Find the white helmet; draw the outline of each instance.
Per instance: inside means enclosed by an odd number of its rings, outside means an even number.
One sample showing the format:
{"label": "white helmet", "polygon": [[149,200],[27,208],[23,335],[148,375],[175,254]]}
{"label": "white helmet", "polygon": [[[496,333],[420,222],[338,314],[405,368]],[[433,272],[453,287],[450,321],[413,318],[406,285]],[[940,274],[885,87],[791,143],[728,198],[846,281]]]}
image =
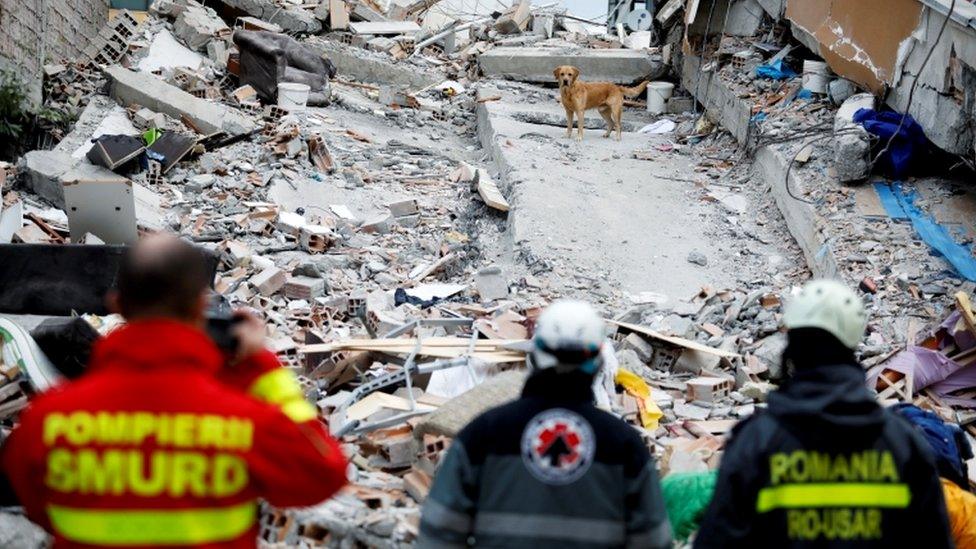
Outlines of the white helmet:
{"label": "white helmet", "polygon": [[862,337],[867,326],[867,317],[861,298],[848,287],[835,280],[821,279],[806,283],[799,293],[787,302],[783,320],[787,329],[806,328],[820,328],[830,333],[846,346],[852,349],[856,348]]}
{"label": "white helmet", "polygon": [[561,372],[570,371],[578,369],[590,374],[595,374],[601,363],[601,351],[605,337],[605,323],[598,313],[587,303],[576,300],[559,300],[548,307],[539,317],[528,362],[532,368],[537,370],[553,368]]}

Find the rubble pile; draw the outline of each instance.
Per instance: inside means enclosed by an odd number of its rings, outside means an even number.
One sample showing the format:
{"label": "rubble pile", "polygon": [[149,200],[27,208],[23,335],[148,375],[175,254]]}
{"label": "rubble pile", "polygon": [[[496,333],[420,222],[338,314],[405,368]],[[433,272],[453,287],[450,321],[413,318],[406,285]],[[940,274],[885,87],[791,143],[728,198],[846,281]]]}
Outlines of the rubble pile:
{"label": "rubble pile", "polygon": [[[812,93],[806,86],[802,75],[787,68],[779,72],[763,69],[778,66],[787,58],[794,66],[800,63],[790,56],[798,51],[790,42],[774,34],[775,29],[755,40],[723,35],[718,42],[704,42],[699,74],[686,80],[690,88],[714,75],[748,112],[749,122],[745,146],[731,161],[743,169],[733,169],[722,179],[737,182],[751,167],[745,160],[753,153],[767,147],[783,155],[787,160],[786,182],[779,180],[766,183],[784,189],[791,202],[812,204],[827,227],[821,230],[829,234],[829,251],[821,251],[837,259],[823,274],[837,274],[862,289],[872,311],[871,333],[860,354],[871,365],[906,343],[905,337],[911,317],[926,318],[928,323],[937,323],[952,310],[952,289],[960,288],[971,293],[975,287],[915,236],[912,227],[890,217],[871,182],[884,178],[869,175],[879,141],[851,119],[858,108],[875,108],[874,98],[843,78],[834,77],[823,93]],[[953,210],[952,197],[961,195],[960,184],[947,179],[929,178],[914,182],[924,191],[918,205],[925,210]],[[811,183],[799,189],[790,177],[794,174]],[[699,96],[706,103],[720,99],[708,99],[708,91]]]}
{"label": "rubble pile", "polygon": [[[933,235],[952,233],[961,255],[971,260],[973,239],[970,226],[957,212],[972,208],[966,181],[927,169],[894,174],[879,161],[891,143],[868,132],[860,121],[865,112],[881,108],[875,97],[851,81],[833,74],[778,23],[765,16],[748,37],[738,36],[727,25],[705,36],[685,30],[690,40],[682,62],[682,84],[705,106],[706,114],[698,120],[700,129],[719,121],[739,143],[741,149],[725,157],[732,167],[715,178],[749,197],[772,195],[804,252],[815,275],[840,277],[859,289],[869,309],[870,325],[857,353],[867,370],[868,385],[884,403],[910,402],[936,412],[943,420],[957,424],[974,436],[970,350],[972,307],[969,300],[976,288],[969,266]],[[756,341],[744,337],[738,350],[746,354],[746,369],[768,369],[769,379],[779,378],[779,356],[785,341],[768,319],[777,309],[773,306],[750,322]],[[939,151],[913,150],[917,162],[939,158]],[[947,156],[943,159],[955,169],[965,165]],[[712,324],[721,328],[720,315],[711,314]],[[729,223],[731,230],[740,230],[738,221]]]}

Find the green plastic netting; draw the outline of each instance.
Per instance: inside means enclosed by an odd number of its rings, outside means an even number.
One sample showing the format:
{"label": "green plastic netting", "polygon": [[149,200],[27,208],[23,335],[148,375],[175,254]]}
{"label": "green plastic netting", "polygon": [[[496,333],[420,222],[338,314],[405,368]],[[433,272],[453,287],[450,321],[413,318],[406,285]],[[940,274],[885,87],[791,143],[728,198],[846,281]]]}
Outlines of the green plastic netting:
{"label": "green plastic netting", "polygon": [[700,521],[711,500],[715,488],[717,471],[711,471],[703,473],[677,473],[666,476],[661,482],[664,500],[675,540],[684,541],[698,529]]}

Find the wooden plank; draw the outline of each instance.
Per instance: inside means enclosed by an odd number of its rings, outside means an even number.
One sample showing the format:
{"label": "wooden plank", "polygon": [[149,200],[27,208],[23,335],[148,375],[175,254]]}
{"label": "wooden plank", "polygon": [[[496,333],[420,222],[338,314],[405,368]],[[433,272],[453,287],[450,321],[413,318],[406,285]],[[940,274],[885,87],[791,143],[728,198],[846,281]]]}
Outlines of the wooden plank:
{"label": "wooden plank", "polygon": [[[416,348],[416,339],[364,339],[360,340],[344,340],[337,342],[307,345],[298,349],[301,354],[322,353],[345,350],[352,351],[369,351],[390,354],[411,354]],[[503,363],[520,362],[524,360],[524,352],[508,350],[507,347],[524,343],[524,340],[477,340],[470,356],[492,363]],[[470,342],[468,338],[443,337],[445,338],[430,338],[424,341],[419,352],[421,356],[437,358],[457,358],[467,354]]]}
{"label": "wooden plank", "polygon": [[[416,344],[416,339],[398,338],[390,339],[349,339],[328,343],[312,344],[301,347],[298,352],[305,354],[336,351],[337,350],[366,350],[383,351],[391,349],[404,349],[412,351]],[[443,337],[431,337],[423,340],[423,349],[440,348],[462,348],[467,349],[470,345],[469,338]],[[481,351],[490,351],[503,350],[507,347],[523,343],[525,340],[476,340],[473,349]]]}
{"label": "wooden plank", "polygon": [[482,169],[477,169],[474,181],[479,194],[484,202],[491,207],[507,213],[510,209],[509,204],[487,172]]}
{"label": "wooden plank", "polygon": [[[383,409],[389,409],[403,412],[411,410],[410,400],[381,392],[375,392],[360,400],[349,407],[346,412],[346,416],[347,420],[364,420],[375,413]],[[418,402],[416,406],[416,410],[427,411],[431,411],[437,408],[434,406],[426,405]]]}
{"label": "wooden plank", "polygon": [[417,283],[423,281],[428,276],[429,276],[456,258],[456,252],[450,252],[433,263],[422,271],[416,276],[412,278],[411,283]]}
{"label": "wooden plank", "polygon": [[196,136],[187,135],[174,132],[167,132],[157,139],[148,149],[153,152],[162,155],[165,159],[161,169],[162,173],[166,173],[188,154],[193,148],[197,141]]}
{"label": "wooden plank", "polygon": [[703,420],[699,421],[690,421],[689,423],[712,435],[724,434],[730,431],[738,421],[735,420]]}
{"label": "wooden plank", "polygon": [[871,218],[884,218],[889,216],[881,202],[873,185],[862,185],[854,188],[854,193],[855,209],[861,216]]}
{"label": "wooden plank", "polygon": [[955,294],[955,300],[963,321],[972,335],[976,336],[976,316],[973,311],[972,305],[968,293],[960,291]]}
{"label": "wooden plank", "polygon": [[349,26],[353,33],[361,35],[391,35],[414,34],[420,31],[421,27],[416,23],[412,21],[389,21],[385,22],[362,22],[350,23]]}
{"label": "wooden plank", "polygon": [[664,335],[649,328],[633,324],[609,320],[608,323],[645,335],[653,339],[659,340],[669,344],[713,355],[728,358],[734,358],[739,356],[739,354],[707,346],[694,341],[678,337]]}

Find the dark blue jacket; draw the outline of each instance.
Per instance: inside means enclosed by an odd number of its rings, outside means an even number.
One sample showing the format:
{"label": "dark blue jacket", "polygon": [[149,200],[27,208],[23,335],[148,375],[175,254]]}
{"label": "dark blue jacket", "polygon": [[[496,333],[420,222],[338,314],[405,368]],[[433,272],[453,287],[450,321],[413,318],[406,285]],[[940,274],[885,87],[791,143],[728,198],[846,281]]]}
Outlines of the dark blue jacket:
{"label": "dark blue jacket", "polygon": [[652,548],[671,547],[671,536],[655,465],[636,429],[592,405],[591,376],[547,372],[529,377],[520,400],[486,412],[466,427],[452,443],[423,509],[419,547],[455,547],[466,546],[546,549],[635,547]]}
{"label": "dark blue jacket", "polygon": [[777,391],[770,395],[768,408],[736,426],[723,455],[716,490],[695,541],[694,548],[878,548],[907,547],[932,549],[952,547],[944,501],[933,459],[925,443],[904,420],[891,411],[881,408],[865,386],[863,370],[853,363],[802,368]]}

